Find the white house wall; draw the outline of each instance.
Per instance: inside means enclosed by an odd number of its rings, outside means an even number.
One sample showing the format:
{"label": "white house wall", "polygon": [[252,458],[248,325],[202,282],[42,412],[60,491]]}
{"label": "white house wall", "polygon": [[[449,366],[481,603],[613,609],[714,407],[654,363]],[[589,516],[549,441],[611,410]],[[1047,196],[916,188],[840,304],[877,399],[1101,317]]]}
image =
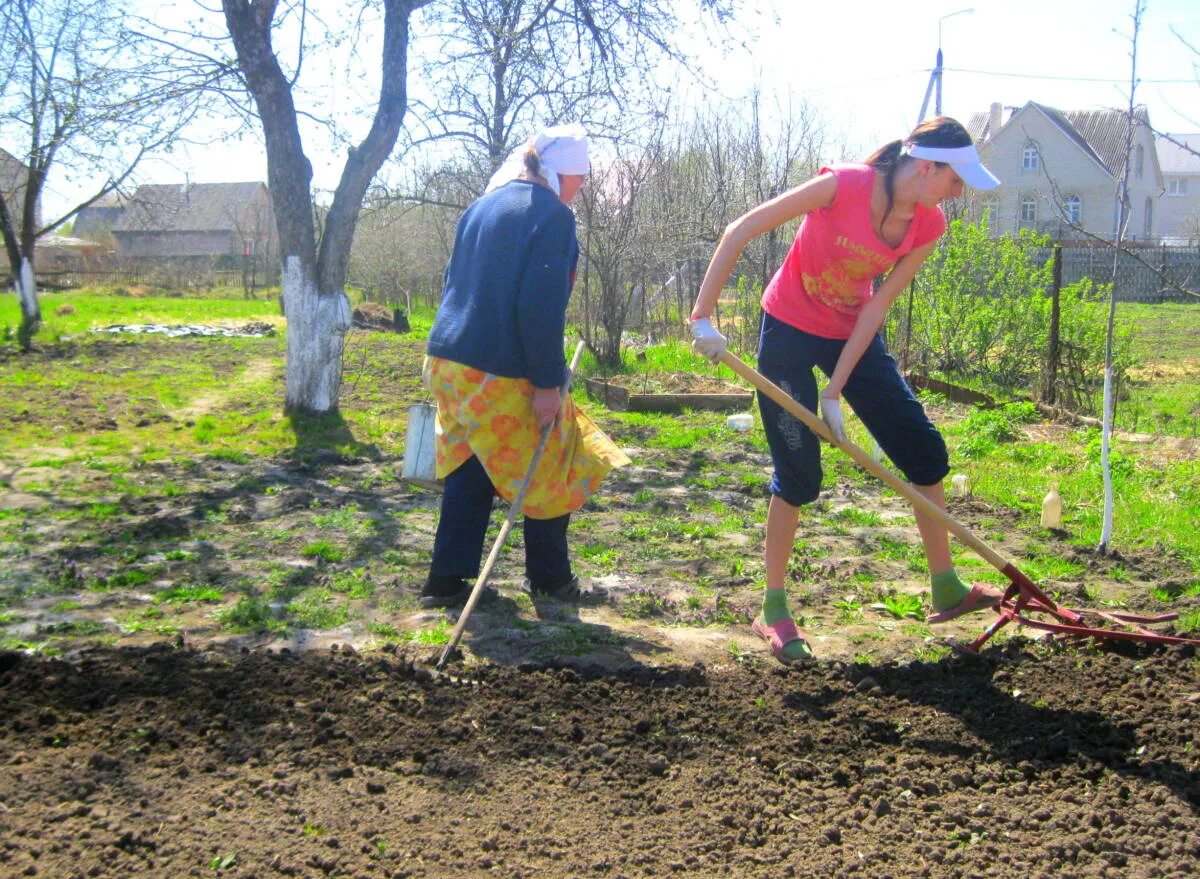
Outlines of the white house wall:
{"label": "white house wall", "polygon": [[[980,147],[981,157],[1003,184],[991,195],[997,200],[989,225],[995,234],[1013,233],[1021,227],[1019,216],[1021,199],[1029,195],[1036,201],[1036,229],[1065,238],[1085,237],[1066,228],[1059,204],[1073,194],[1081,203],[1080,225],[1088,234],[1111,240],[1114,230],[1116,181],[1098,160],[1037,108],[1027,107],[1021,110],[993,137]],[[1157,199],[1158,191],[1153,139],[1144,128],[1139,128],[1139,141],[1146,151],[1142,178],[1129,181],[1133,211],[1129,230],[1131,235],[1142,238],[1146,195]],[[1024,148],[1032,141],[1038,148],[1040,161],[1037,171],[1022,168]],[[977,203],[984,204],[987,197],[976,195]]]}
{"label": "white house wall", "polygon": [[1186,179],[1186,195],[1172,195],[1166,192],[1159,198],[1160,229],[1163,236],[1173,239],[1192,241],[1200,240],[1200,174],[1175,174],[1167,173],[1163,176],[1168,183],[1171,178]]}

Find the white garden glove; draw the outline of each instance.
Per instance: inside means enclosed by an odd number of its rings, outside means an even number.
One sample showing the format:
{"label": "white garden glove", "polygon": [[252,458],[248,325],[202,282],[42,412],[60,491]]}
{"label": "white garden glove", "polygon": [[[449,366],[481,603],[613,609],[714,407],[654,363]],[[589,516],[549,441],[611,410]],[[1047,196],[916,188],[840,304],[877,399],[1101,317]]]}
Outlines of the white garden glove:
{"label": "white garden glove", "polygon": [[691,328],[694,339],[694,347],[696,351],[710,360],[717,361],[726,350],[727,338],[714,327],[708,318],[699,318],[691,321]]}
{"label": "white garden glove", "polygon": [[834,397],[820,396],[820,413],[823,420],[838,443],[845,443],[847,439],[840,403],[840,398]]}

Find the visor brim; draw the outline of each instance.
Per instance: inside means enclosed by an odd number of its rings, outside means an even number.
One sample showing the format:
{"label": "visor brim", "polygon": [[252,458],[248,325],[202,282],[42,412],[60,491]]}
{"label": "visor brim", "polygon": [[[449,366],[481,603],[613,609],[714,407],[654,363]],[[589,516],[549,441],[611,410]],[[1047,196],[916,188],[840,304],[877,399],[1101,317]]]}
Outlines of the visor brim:
{"label": "visor brim", "polygon": [[981,163],[952,164],[953,168],[966,184],[975,189],[982,190],[990,190],[998,187],[1002,182]]}

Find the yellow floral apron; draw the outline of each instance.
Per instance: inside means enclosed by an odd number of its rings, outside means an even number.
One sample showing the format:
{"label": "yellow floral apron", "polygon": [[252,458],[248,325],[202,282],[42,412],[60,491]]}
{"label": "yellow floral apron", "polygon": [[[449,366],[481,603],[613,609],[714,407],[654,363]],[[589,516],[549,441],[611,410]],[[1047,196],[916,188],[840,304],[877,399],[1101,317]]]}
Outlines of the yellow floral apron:
{"label": "yellow floral apron", "polygon": [[[510,504],[517,495],[541,436],[532,412],[533,385],[527,380],[497,376],[442,358],[426,357],[424,376],[437,404],[435,442],[437,478],[443,479],[475,454],[498,492]],[[567,396],[560,417],[552,429],[524,499],[521,513],[535,519],[552,519],[579,509],[612,468],[629,464],[629,459]]]}

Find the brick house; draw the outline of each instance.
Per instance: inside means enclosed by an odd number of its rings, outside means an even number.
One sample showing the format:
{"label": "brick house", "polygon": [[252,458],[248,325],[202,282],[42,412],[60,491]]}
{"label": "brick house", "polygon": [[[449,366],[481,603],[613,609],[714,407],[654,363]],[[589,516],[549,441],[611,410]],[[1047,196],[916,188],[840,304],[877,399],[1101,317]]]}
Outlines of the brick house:
{"label": "brick house", "polygon": [[[1019,108],[1006,108],[994,103],[988,112],[972,114],[967,124],[985,163],[1002,181],[1001,187],[978,198],[972,209],[977,215],[987,210],[991,229],[999,235],[1030,227],[1060,240],[1087,239],[1089,235],[1112,241],[1118,224],[1117,185],[1125,164],[1125,143],[1130,132],[1127,113],[1114,110],[1061,111],[1032,101]],[[1134,113],[1129,184],[1130,216],[1125,238],[1140,241],[1155,241],[1163,234],[1159,206],[1164,186],[1155,140],[1145,107],[1137,107]]]}

